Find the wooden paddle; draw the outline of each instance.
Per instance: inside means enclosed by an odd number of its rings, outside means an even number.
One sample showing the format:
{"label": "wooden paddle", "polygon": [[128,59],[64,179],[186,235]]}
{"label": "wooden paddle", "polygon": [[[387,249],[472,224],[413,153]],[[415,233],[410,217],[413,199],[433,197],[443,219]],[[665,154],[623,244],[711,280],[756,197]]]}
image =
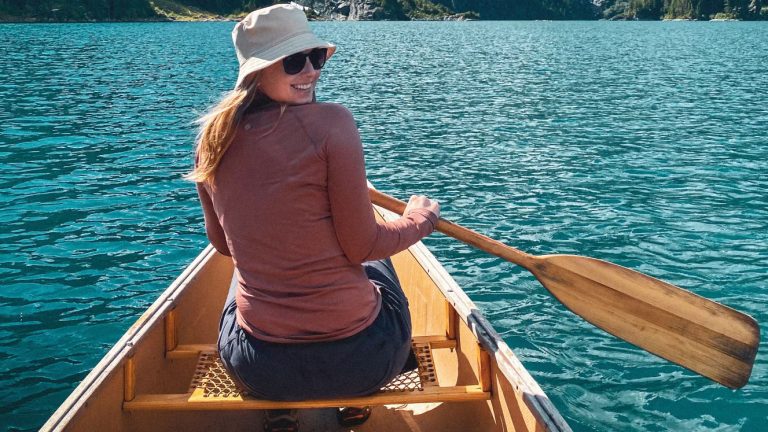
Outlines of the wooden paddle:
{"label": "wooden paddle", "polygon": [[[611,334],[659,356],[731,388],[741,388],[749,379],[759,343],[759,327],[752,317],[683,289],[646,275],[602,260],[572,255],[555,255],[533,256],[441,218],[435,229],[470,245],[521,266],[529,271],[566,307],[589,322]],[[373,189],[369,189],[371,201],[377,205],[399,214],[403,213],[406,203]]]}

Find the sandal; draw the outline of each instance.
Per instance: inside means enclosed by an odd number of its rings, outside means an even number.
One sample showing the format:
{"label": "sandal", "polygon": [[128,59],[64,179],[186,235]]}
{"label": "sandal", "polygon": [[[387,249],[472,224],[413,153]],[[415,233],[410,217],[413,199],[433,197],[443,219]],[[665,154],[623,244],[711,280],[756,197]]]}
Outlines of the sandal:
{"label": "sandal", "polygon": [[337,409],[337,418],[339,425],[346,427],[357,426],[366,422],[370,416],[371,412],[370,406],[366,406],[364,407],[345,407]]}
{"label": "sandal", "polygon": [[296,410],[284,409],[278,410],[267,410],[264,420],[264,432],[298,432],[299,428],[298,420],[296,416]]}

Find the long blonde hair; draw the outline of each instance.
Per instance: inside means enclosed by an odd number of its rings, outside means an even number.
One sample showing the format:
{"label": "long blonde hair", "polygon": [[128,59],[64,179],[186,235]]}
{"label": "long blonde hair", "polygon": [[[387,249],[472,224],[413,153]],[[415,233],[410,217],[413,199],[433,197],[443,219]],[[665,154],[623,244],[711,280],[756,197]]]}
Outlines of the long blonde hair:
{"label": "long blonde hair", "polygon": [[197,182],[208,182],[212,184],[215,172],[223,156],[233,141],[237,127],[247,110],[260,94],[259,87],[260,71],[245,78],[241,84],[233,90],[225,94],[220,101],[196,121],[200,126],[196,141],[195,164],[193,171],[184,176],[185,179]]}

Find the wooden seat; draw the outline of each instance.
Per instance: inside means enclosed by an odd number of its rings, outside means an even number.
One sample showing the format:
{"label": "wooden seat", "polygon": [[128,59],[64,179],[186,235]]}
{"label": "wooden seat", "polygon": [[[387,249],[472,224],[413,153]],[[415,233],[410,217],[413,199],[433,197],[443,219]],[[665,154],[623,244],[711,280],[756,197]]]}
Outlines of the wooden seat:
{"label": "wooden seat", "polygon": [[[251,396],[237,386],[221,364],[215,345],[179,345],[166,352],[166,356],[172,359],[197,357],[197,365],[187,393],[174,394],[134,394],[135,376],[135,366],[130,358],[125,366],[125,400],[123,406],[125,410],[230,410],[296,408],[315,408],[374,405],[489,400],[491,395],[487,380],[479,379],[480,384],[460,386],[439,387],[432,353],[432,349],[455,348],[456,342],[445,337],[435,336],[422,336],[413,338],[413,345],[418,361],[418,369],[398,376],[394,380],[377,392],[368,396],[291,402],[263,400]],[[481,362],[480,367],[488,367],[487,362]]]}

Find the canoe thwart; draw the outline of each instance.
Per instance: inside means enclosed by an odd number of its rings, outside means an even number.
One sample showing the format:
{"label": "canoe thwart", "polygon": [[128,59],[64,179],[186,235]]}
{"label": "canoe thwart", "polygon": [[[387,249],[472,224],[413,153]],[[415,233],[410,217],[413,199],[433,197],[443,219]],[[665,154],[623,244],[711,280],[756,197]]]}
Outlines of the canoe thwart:
{"label": "canoe thwart", "polygon": [[155,394],[137,395],[132,402],[124,402],[123,407],[126,411],[153,410],[162,410],[184,411],[237,410],[290,409],[332,408],[343,406],[363,406],[400,405],[420,403],[450,402],[486,401],[491,399],[490,393],[482,391],[480,385],[467,385],[450,387],[432,387],[416,392],[378,392],[371,395],[354,398],[346,398],[288,402],[289,401],[273,401],[251,398],[242,396],[225,400],[218,398],[193,398],[188,394]]}
{"label": "canoe thwart", "polygon": [[213,344],[178,345],[174,350],[167,353],[167,358],[182,358],[196,355],[198,359],[187,393],[177,394],[138,394],[127,400],[123,403],[124,410],[228,410],[251,409],[300,408],[312,408],[436,402],[448,402],[489,400],[491,395],[489,386],[480,379],[478,385],[451,386],[441,387],[438,383],[434,360],[432,354],[433,349],[455,348],[456,341],[448,339],[444,336],[418,336],[413,338],[413,349],[418,361],[418,368],[399,375],[388,384],[372,395],[360,397],[289,402],[258,399],[248,395],[246,390],[239,387],[225,369]]}
{"label": "canoe thwart", "polygon": [[[215,344],[178,344],[174,349],[166,352],[166,358],[171,359],[178,359],[194,357],[198,357],[200,353],[209,352],[216,352],[217,348]],[[435,349],[448,348],[452,349],[456,348],[456,342],[455,338],[449,338],[445,336],[436,336],[414,336],[412,340],[414,344],[429,344],[431,349]]]}

